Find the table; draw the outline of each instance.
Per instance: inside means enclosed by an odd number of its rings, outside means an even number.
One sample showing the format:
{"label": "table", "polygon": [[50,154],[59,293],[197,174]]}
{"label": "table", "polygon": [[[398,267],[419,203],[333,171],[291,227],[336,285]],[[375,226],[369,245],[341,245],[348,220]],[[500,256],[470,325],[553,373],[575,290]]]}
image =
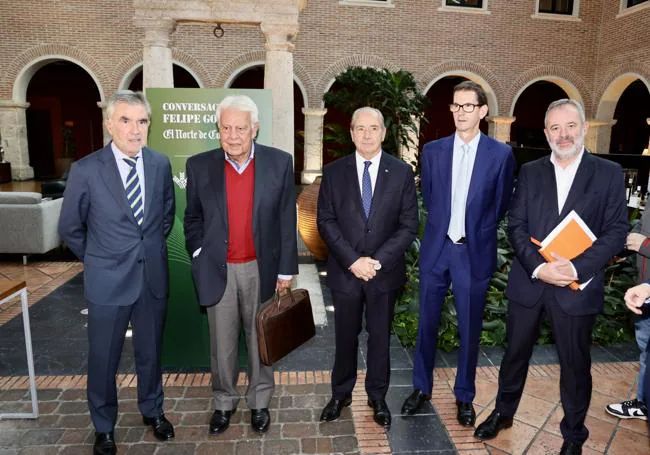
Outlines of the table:
{"label": "table", "polygon": [[34,367],[32,346],[28,307],[28,302],[27,289],[25,281],[14,281],[0,280],[0,305],[10,301],[20,295],[25,340],[25,344],[28,367],[29,381],[32,409],[32,413],[0,413],[0,420],[5,419],[10,419],[37,418],[39,414],[38,407]]}

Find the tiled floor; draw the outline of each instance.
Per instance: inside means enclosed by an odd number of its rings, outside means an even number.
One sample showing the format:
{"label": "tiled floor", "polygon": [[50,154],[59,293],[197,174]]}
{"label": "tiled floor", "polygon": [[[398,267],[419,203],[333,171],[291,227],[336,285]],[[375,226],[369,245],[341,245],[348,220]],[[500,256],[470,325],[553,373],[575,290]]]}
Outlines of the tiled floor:
{"label": "tiled floor", "polygon": [[[186,453],[264,453],[362,453],[431,454],[435,453],[498,454],[557,454],[562,443],[558,425],[562,417],[558,391],[559,369],[553,362],[553,350],[545,347],[539,349],[530,370],[523,399],[512,428],[504,431],[495,439],[484,444],[473,438],[473,431],[456,424],[456,410],[452,389],[455,372],[453,355],[442,355],[439,363],[446,367],[436,369],[432,406],[426,414],[412,417],[398,415],[402,401],[410,392],[410,354],[396,343],[392,348],[392,380],[387,400],[393,413],[393,426],[386,432],[375,425],[363,389],[363,370],[360,374],[351,409],[344,412],[341,420],[333,423],[318,423],[320,410],[329,397],[329,371],[332,353],[327,351],[332,335],[323,331],[305,351],[293,353],[294,363],[310,366],[296,372],[290,362],[278,368],[276,396],[272,404],[274,426],[267,435],[259,436],[249,431],[246,411],[240,412],[227,433],[217,438],[207,436],[206,425],[211,412],[209,375],[202,373],[169,373],[165,375],[166,410],[177,429],[177,439],[172,443],[158,444],[140,423],[134,398],[135,378],[129,372],[121,376],[121,415],[117,430],[121,453],[181,454]],[[36,421],[0,421],[0,454],[90,453],[92,430],[85,403],[83,368],[47,375],[45,367],[55,370],[55,362],[48,364],[37,358],[38,389],[42,416]],[[627,455],[650,453],[648,434],[644,422],[634,420],[620,421],[603,411],[606,404],[634,396],[638,363],[633,361],[606,361],[593,364],[594,391],[587,421],[591,434],[584,448],[584,454],[602,453]],[[19,257],[0,257],[0,278],[27,280],[31,306],[81,271],[81,265],[71,261],[43,261],[33,258],[28,266],[23,267]],[[482,351],[482,365],[477,373],[477,394],[475,402],[480,423],[492,409],[497,387],[499,349]],[[26,377],[19,372],[0,377],[0,409],[5,411],[28,407]],[[593,348],[594,360],[633,359],[636,355],[632,346],[621,348]],[[16,305],[4,305],[0,310],[0,335],[18,321],[12,320],[19,311]],[[14,366],[3,365],[0,359],[0,371]],[[34,307],[35,318],[42,309]],[[361,353],[360,367],[366,367]]]}

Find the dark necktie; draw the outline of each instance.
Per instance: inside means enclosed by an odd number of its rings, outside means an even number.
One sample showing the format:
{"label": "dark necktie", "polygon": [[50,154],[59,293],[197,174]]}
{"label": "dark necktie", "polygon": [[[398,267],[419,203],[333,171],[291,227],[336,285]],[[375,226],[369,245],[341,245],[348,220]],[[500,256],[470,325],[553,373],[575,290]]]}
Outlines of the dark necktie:
{"label": "dark necktie", "polygon": [[142,225],[144,212],[143,209],[141,189],[139,179],[136,168],[137,157],[133,158],[125,158],[123,159],[131,168],[127,177],[126,186],[126,191],[127,199],[132,210],[136,221],[138,225]]}
{"label": "dark necktie", "polygon": [[364,164],[365,165],[362,178],[362,201],[365,214],[366,218],[370,217],[369,216],[372,200],[372,193],[371,180],[369,172],[369,166],[373,163],[370,161],[365,161]]}

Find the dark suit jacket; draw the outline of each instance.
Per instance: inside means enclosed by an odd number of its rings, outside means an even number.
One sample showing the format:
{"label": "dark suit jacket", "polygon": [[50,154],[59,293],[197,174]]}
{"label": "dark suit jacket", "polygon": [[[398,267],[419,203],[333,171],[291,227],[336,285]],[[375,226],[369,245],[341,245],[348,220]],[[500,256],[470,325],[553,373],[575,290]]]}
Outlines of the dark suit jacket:
{"label": "dark suit jacket", "polygon": [[378,260],[383,266],[369,283],[383,292],[397,289],[405,283],[405,266],[404,253],[416,237],[418,225],[418,212],[413,172],[408,164],[382,151],[369,219],[365,220],[354,154],[339,159],[324,168],[318,201],[317,221],[319,232],[329,249],[327,282],[331,289],[346,292],[356,291],[363,282],[355,277],[348,269],[359,257],[368,256]]}
{"label": "dark suit jacket", "polygon": [[[187,190],[187,200],[184,222],[186,245],[190,256],[200,247],[202,253],[192,260],[192,271],[199,298],[199,303],[204,306],[210,306],[219,302],[225,290],[227,275],[228,220],[224,170],[226,163],[223,149],[219,148],[195,155],[186,161]],[[260,294],[262,303],[274,294],[278,274],[293,275],[298,273],[296,232],[296,203],[292,159],[291,155],[281,150],[256,143],[254,159],[255,169],[253,219],[253,235],[260,276]]]}
{"label": "dark suit jacket", "polygon": [[[492,275],[496,267],[496,232],[499,221],[507,209],[511,196],[515,162],[512,153],[511,147],[481,134],[472,173],[466,205],[465,228],[472,275],[478,279],[486,279]],[[433,268],[441,253],[446,238],[451,216],[451,197],[452,163],[454,135],[425,144],[421,160],[421,185],[424,203],[428,211],[427,222],[420,252],[420,269],[423,273]]]}
{"label": "dark suit jacket", "polygon": [[100,305],[129,305],[134,303],[141,294],[142,287],[145,283],[156,297],[163,298],[167,295],[168,283],[167,248],[165,237],[170,231],[174,217],[174,194],[170,163],[167,157],[145,147],[142,151],[145,179],[145,195],[144,222],[140,227],[133,216],[110,144],[73,164],[67,181],[59,224],[59,233],[67,245],[84,264],[85,297],[92,303]]}
{"label": "dark suit jacket", "polygon": [[[548,156],[526,164],[521,168],[515,193],[509,213],[509,238],[516,256],[511,269],[506,294],[509,299],[525,306],[535,305],[546,286],[552,286],[557,300],[564,311],[571,315],[586,315],[601,312],[603,305],[603,287],[604,269],[610,259],[624,247],[628,226],[623,172],[619,164],[592,155],[585,151],[561,214],[558,215],[557,188],[553,164]],[[581,255],[571,261],[578,272],[578,282],[584,282],[593,277],[593,281],[582,291],[574,291],[566,287],[556,287],[531,278],[533,270],[545,261],[530,240],[531,236],[541,241],[571,210],[575,210],[597,237],[597,241]]]}

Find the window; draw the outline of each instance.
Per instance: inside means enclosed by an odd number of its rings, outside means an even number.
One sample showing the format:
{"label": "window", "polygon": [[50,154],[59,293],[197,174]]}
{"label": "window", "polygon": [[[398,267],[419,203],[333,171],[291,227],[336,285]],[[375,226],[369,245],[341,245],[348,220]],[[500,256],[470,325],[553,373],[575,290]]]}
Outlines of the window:
{"label": "window", "polygon": [[390,7],[390,8],[394,7],[394,0],[339,0],[339,5],[354,6],[360,6],[383,7]]}
{"label": "window", "polygon": [[644,10],[650,8],[650,0],[620,0],[620,9],[617,18],[631,14],[637,11]]}
{"label": "window", "polygon": [[541,13],[573,15],[573,0],[539,0],[538,12]]}
{"label": "window", "polygon": [[580,21],[579,14],[580,4],[580,0],[536,0],[534,13],[531,17],[538,19],[562,20],[569,21]]}
{"label": "window", "polygon": [[487,8],[488,0],[441,0],[441,7],[437,10],[444,11],[448,11],[472,13],[486,14],[490,14]]}
{"label": "window", "polygon": [[644,3],[648,1],[649,0],[626,0],[626,7],[628,8]]}
{"label": "window", "polygon": [[483,0],[445,0],[444,4],[447,6],[460,7],[483,8]]}

